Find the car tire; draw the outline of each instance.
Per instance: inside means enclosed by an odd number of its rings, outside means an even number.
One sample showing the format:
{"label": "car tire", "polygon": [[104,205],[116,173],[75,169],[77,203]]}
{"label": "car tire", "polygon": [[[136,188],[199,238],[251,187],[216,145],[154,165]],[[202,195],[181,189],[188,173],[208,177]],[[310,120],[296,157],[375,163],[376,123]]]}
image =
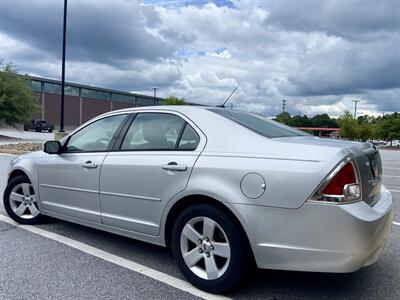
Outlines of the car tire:
{"label": "car tire", "polygon": [[14,178],[8,183],[4,192],[3,199],[4,207],[9,217],[18,223],[23,224],[30,225],[34,225],[43,223],[46,219],[40,212],[37,200],[37,196],[28,177],[23,175],[21,175]]}
{"label": "car tire", "polygon": [[53,129],[49,129],[48,132],[51,133],[53,132]]}
{"label": "car tire", "polygon": [[41,132],[41,128],[39,127],[35,127],[35,131],[37,132]]}
{"label": "car tire", "polygon": [[[241,234],[242,230],[229,216],[217,208],[207,204],[196,204],[184,210],[178,217],[172,229],[172,245],[173,253],[179,268],[188,281],[198,288],[211,293],[225,293],[240,283],[253,265],[251,259],[252,255],[245,237]],[[213,233],[208,234],[204,231],[212,232],[207,228],[214,228]],[[194,235],[191,229],[194,229]]]}

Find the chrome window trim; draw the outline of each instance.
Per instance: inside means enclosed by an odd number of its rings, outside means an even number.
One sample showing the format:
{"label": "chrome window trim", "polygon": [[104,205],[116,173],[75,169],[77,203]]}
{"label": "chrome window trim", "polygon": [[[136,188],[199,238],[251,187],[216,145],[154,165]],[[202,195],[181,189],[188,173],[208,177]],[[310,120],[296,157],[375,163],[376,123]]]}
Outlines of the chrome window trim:
{"label": "chrome window trim", "polygon": [[[196,147],[196,149],[181,149],[177,148],[171,149],[150,149],[152,150],[144,149],[134,149],[136,150],[128,149],[121,149],[122,143],[124,138],[130,127],[134,122],[135,118],[127,122],[129,123],[126,129],[122,130],[118,135],[122,135],[121,143],[114,148],[110,152],[167,152],[202,152],[205,147],[207,143],[207,138],[203,131],[189,118],[185,115],[179,112],[172,110],[162,110],[155,108],[153,109],[148,109],[132,110],[132,112],[135,116],[142,113],[157,113],[170,114],[175,115],[179,117],[195,131],[199,138],[199,142]],[[181,136],[179,136],[178,145],[180,140]],[[184,129],[186,125],[182,127]]]}

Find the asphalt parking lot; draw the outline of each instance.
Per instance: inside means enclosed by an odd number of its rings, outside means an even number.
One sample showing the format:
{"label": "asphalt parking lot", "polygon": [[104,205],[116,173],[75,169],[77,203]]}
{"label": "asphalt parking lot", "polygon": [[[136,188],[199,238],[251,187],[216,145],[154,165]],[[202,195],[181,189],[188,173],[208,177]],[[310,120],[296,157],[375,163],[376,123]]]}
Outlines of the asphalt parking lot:
{"label": "asphalt parking lot", "polygon": [[[5,221],[3,205],[0,203],[0,299],[163,299],[183,299],[200,297],[207,298],[211,297],[185,285],[169,250],[156,246],[62,221],[56,221],[43,225],[28,228],[18,227]],[[261,270],[256,270],[243,285],[226,296],[233,299],[400,299],[400,212],[399,208],[400,194],[400,151],[383,151],[381,153],[383,164],[384,184],[392,191],[396,207],[395,222],[384,252],[376,264],[349,274],[330,274]],[[6,166],[13,157],[0,155],[0,191],[2,195],[6,180]]]}
{"label": "asphalt parking lot", "polygon": [[[54,138],[54,133],[43,132],[27,131],[12,129],[0,129],[0,136],[4,135],[5,136],[12,138],[20,139],[20,141],[19,140],[11,141],[15,143],[17,142],[40,142],[48,140],[53,140]],[[7,140],[3,141],[0,140],[0,144],[2,143],[4,144],[9,143],[11,142]]]}

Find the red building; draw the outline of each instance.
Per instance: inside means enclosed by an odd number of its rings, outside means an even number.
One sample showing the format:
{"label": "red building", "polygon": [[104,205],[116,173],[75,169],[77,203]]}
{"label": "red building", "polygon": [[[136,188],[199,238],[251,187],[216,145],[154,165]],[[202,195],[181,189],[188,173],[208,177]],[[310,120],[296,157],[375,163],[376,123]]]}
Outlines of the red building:
{"label": "red building", "polygon": [[[151,96],[107,89],[102,88],[71,83],[66,83],[65,88],[65,110],[64,121],[67,128],[74,128],[94,117],[108,111],[131,107],[160,105],[163,98],[155,98]],[[30,77],[30,85],[33,92],[37,95],[37,99],[41,106],[41,112],[36,115],[36,118],[43,119],[54,124],[57,128],[60,123],[61,85],[60,81],[36,77]]]}
{"label": "red building", "polygon": [[304,131],[311,132],[315,135],[321,137],[340,138],[340,128],[334,128],[314,127],[296,127],[296,128]]}

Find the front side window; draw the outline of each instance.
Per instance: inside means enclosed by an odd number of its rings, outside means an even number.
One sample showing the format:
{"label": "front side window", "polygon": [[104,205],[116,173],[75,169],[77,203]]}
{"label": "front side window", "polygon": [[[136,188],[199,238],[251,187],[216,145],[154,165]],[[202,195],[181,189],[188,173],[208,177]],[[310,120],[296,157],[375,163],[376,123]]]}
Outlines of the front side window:
{"label": "front side window", "polygon": [[182,130],[185,125],[185,121],[178,116],[172,114],[158,113],[139,113],[136,117],[128,130],[121,146],[121,150],[171,150],[176,149],[179,137]]}
{"label": "front side window", "polygon": [[106,151],[111,147],[110,143],[118,128],[126,117],[128,115],[118,115],[104,118],[96,121],[92,123],[80,130],[70,137],[67,144],[65,148],[66,152],[85,152]]}
{"label": "front side window", "polygon": [[255,132],[268,138],[286,137],[301,136],[309,135],[309,134],[274,121],[270,120],[263,116],[241,111],[230,110],[226,109],[218,109],[210,108],[209,110],[220,115],[237,123]]}

